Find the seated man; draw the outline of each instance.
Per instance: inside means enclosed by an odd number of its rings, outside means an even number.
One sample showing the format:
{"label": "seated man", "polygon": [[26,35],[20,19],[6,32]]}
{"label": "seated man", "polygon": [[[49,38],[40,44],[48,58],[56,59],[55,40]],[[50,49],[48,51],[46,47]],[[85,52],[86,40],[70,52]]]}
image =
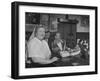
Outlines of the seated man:
{"label": "seated man", "polygon": [[51,46],[52,40],[50,36],[50,34],[51,36],[50,31],[46,31],[45,33],[45,37],[44,39],[48,44],[51,51]]}
{"label": "seated man", "polygon": [[65,40],[64,42],[61,38],[61,35],[58,31],[55,35],[55,38],[53,42],[52,43],[52,48],[53,56],[56,56],[60,58],[61,56],[60,57],[60,52],[65,50]]}

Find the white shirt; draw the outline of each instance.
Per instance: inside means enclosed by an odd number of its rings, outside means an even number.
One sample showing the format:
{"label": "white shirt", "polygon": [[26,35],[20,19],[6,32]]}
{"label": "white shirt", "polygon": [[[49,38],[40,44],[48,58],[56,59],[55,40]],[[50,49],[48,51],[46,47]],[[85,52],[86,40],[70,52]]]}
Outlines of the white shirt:
{"label": "white shirt", "polygon": [[57,44],[61,51],[62,50],[63,50],[61,42],[57,43]]}
{"label": "white shirt", "polygon": [[47,43],[45,40],[42,40],[42,41],[35,37],[34,39],[33,37],[33,39],[29,41],[28,45],[28,49],[29,57],[34,57],[38,58],[49,59],[51,55],[51,52]]}

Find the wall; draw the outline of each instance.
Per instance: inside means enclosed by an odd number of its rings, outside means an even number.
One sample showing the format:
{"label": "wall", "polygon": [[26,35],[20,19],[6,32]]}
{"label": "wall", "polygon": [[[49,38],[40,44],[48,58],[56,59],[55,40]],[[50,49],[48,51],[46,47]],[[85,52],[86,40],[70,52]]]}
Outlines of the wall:
{"label": "wall", "polygon": [[[40,19],[39,17],[40,21],[40,24],[44,25],[50,30],[52,31],[50,32],[57,31],[58,23],[60,22],[57,22],[57,20],[58,18],[63,19],[67,18],[66,17],[66,15],[64,14],[40,14]],[[85,20],[89,20],[89,17],[84,19],[84,16],[80,15],[82,16],[78,15],[70,15],[69,13],[68,18],[74,20],[76,19],[78,21],[77,25],[76,32],[83,32],[88,33],[89,31],[89,22]],[[31,26],[33,25],[28,25],[27,23],[26,28],[26,30],[31,31],[33,30],[34,26],[35,25]],[[82,22],[83,22],[86,21],[86,22],[85,26],[84,23],[82,26]],[[83,19],[82,20],[82,18],[83,18]],[[32,29],[32,27],[33,27],[33,28]]]}
{"label": "wall", "polygon": [[[68,18],[71,19],[76,19],[78,21],[77,26],[77,32],[83,32],[88,33],[89,31],[89,26],[89,22],[86,21],[86,20],[90,18],[87,18],[84,20],[81,19],[85,17],[81,15],[82,16],[78,15],[68,15]],[[59,14],[61,15],[57,14],[59,15],[55,14],[57,15],[53,14],[52,14],[50,15],[49,16],[50,19],[49,24],[50,22],[49,27],[51,28],[51,32],[52,31],[56,30],[57,32],[57,27],[58,21],[57,23],[57,18],[65,19],[65,16],[67,15],[61,14],[63,15]],[[87,23],[85,24],[88,24],[88,25],[81,25],[82,21],[83,23],[85,20]],[[47,14],[47,16],[48,16],[48,15]]]}
{"label": "wall", "polygon": [[[89,19],[89,17],[84,20],[82,18],[85,16],[81,15],[82,16],[78,15],[69,15],[69,19],[74,19],[78,20],[77,28],[77,32],[89,32],[89,22],[85,20],[88,19]],[[84,21],[88,22],[86,24],[88,25],[82,25],[82,21],[83,23]]]}
{"label": "wall", "polygon": [[[88,33],[89,32],[89,23],[87,23],[88,25],[82,25],[80,24],[86,20],[82,20],[83,19],[81,18],[85,16],[73,15],[68,15],[68,18],[71,19],[76,19],[78,21],[77,26],[77,27],[76,31],[79,32],[84,32]],[[57,15],[55,16],[51,16],[53,22],[55,23],[54,26],[57,27],[57,21],[56,23],[57,18],[65,19],[65,15]],[[87,18],[85,19],[90,19],[88,18]],[[87,22],[88,21],[86,21],[86,22]],[[51,26],[52,26],[52,25],[51,24]]]}
{"label": "wall", "polygon": [[[16,0],[2,0],[0,1],[0,81],[15,81],[14,80],[10,78],[10,71],[11,71],[11,2]],[[56,4],[72,4],[72,5],[77,5],[78,4],[78,5],[87,5],[87,6],[98,6],[98,9],[99,11],[98,11],[98,14],[99,16],[98,16],[98,21],[100,21],[100,15],[99,14],[100,14],[100,0],[21,0],[21,1],[27,1],[28,2],[29,1],[29,2],[44,2],[44,3],[56,3]],[[39,79],[26,79],[25,81],[100,81],[100,73],[98,75],[67,76],[68,77],[42,78],[40,79],[40,78]],[[100,54],[99,54],[100,53],[100,50],[98,50],[98,58],[100,57]],[[100,30],[100,23],[98,23],[99,26],[98,27],[98,31]],[[98,48],[100,48],[100,42],[98,43]],[[100,63],[98,63],[98,68],[100,68]],[[100,36],[99,36],[98,41],[100,41]],[[100,59],[98,59],[98,62],[100,62]],[[100,35],[100,32],[97,33]],[[98,72],[100,72],[100,69],[99,70]],[[17,0],[17,1],[20,1],[20,0]],[[20,80],[20,81],[23,81],[23,80]]]}

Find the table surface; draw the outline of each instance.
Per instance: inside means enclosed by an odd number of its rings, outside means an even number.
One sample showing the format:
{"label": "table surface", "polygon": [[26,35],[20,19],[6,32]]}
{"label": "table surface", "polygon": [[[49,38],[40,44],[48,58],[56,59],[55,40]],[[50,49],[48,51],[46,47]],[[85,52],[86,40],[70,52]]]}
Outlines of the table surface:
{"label": "table surface", "polygon": [[[48,65],[50,66],[44,65],[46,66],[42,65],[37,66],[36,64],[36,67],[33,63],[31,64],[27,64],[26,62],[26,68],[31,68],[38,67],[36,68],[41,67],[54,67],[67,66],[80,66],[89,65],[89,56],[88,58],[84,58],[79,55],[81,54],[73,56],[63,57],[59,58],[59,60],[51,64]],[[52,64],[53,64],[53,65],[52,66]]]}
{"label": "table surface", "polygon": [[64,57],[60,59],[56,62],[53,64],[56,66],[76,66],[85,65],[89,65],[89,58],[85,59],[83,59],[83,58],[79,56],[80,57],[74,56],[70,56],[68,57]]}

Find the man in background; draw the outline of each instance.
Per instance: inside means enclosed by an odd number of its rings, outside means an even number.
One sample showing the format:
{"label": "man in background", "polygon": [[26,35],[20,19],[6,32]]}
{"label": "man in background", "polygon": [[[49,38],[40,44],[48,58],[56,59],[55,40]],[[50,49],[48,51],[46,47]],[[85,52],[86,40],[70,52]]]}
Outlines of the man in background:
{"label": "man in background", "polygon": [[50,49],[51,51],[51,43],[52,41],[50,37],[50,31],[49,30],[45,32],[45,38],[44,38],[47,43],[48,43]]}

